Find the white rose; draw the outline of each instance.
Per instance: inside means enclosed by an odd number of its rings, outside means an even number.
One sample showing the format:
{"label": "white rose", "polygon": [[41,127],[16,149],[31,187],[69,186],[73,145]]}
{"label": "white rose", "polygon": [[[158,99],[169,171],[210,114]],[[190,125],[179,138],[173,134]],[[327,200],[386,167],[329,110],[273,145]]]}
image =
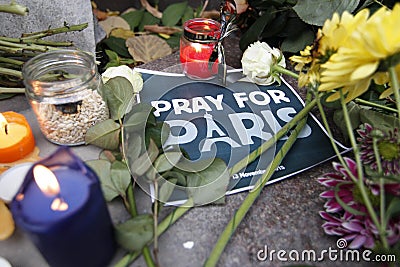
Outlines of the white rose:
{"label": "white rose", "polygon": [[132,85],[134,93],[135,92],[136,93],[142,90],[143,86],[143,80],[141,74],[138,72],[125,65],[120,65],[122,66],[114,67],[110,67],[106,69],[106,70],[102,75],[102,79],[103,83],[105,83],[110,79],[119,76],[123,77],[129,80]]}
{"label": "white rose", "polygon": [[243,72],[250,80],[260,85],[269,85],[277,81],[279,82],[279,78],[278,74],[273,71],[273,65],[279,65],[282,67],[286,67],[285,59],[283,55],[280,50],[276,48],[272,48],[266,43],[257,41],[249,46],[245,51],[241,60]]}

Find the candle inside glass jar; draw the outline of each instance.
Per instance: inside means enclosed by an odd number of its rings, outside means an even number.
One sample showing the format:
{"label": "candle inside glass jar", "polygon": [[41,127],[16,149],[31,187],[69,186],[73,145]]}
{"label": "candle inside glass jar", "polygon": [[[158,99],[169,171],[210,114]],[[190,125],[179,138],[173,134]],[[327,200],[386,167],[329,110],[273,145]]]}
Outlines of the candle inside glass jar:
{"label": "candle inside glass jar", "polygon": [[189,78],[205,80],[211,78],[217,74],[218,59],[214,62],[210,62],[210,58],[217,44],[220,32],[220,24],[214,20],[208,19],[197,18],[195,19],[189,20],[184,23],[184,31],[180,43],[180,59],[183,71]]}

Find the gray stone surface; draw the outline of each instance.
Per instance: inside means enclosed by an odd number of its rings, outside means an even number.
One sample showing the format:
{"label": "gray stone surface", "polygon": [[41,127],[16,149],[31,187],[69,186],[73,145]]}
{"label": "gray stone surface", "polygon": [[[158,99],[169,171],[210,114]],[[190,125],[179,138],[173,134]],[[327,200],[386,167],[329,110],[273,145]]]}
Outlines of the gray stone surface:
{"label": "gray stone surface", "polygon": [[[49,40],[62,41],[73,41],[76,48],[91,52],[95,52],[95,42],[92,10],[90,0],[68,0],[70,1],[58,0],[47,1],[39,0],[16,0],[17,3],[26,6],[29,10],[29,14],[25,16],[5,13],[0,13],[0,19],[1,23],[0,32],[0,36],[16,37],[20,37],[22,33],[27,33],[45,30],[50,27],[55,28],[64,26],[64,22],[70,25],[85,23],[89,23],[89,25],[85,30],[78,32],[58,34],[48,38]],[[0,0],[0,4],[8,4],[10,0]]]}

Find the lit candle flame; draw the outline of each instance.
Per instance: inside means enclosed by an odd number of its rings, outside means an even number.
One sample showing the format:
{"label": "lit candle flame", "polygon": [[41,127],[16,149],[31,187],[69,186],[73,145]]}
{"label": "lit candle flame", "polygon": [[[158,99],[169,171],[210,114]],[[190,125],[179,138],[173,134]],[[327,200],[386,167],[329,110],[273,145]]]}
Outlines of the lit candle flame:
{"label": "lit candle flame", "polygon": [[58,194],[59,194],[60,190],[59,184],[56,177],[53,172],[49,169],[42,165],[36,165],[33,170],[33,173],[35,181],[40,189],[45,195],[50,196],[54,196]]}
{"label": "lit candle flame", "polygon": [[[45,195],[50,196],[54,196],[59,194],[60,190],[59,184],[55,175],[51,170],[46,167],[42,165],[36,165],[33,170],[34,179],[40,189]],[[56,197],[52,202],[51,209],[57,211],[64,211],[68,209],[68,204],[60,197]]]}
{"label": "lit candle flame", "polygon": [[8,134],[8,123],[5,117],[0,113],[0,130],[4,132],[6,133],[4,134]]}
{"label": "lit candle flame", "polygon": [[195,49],[196,53],[197,51],[198,53],[202,51],[202,44],[198,43],[192,43],[191,46]]}

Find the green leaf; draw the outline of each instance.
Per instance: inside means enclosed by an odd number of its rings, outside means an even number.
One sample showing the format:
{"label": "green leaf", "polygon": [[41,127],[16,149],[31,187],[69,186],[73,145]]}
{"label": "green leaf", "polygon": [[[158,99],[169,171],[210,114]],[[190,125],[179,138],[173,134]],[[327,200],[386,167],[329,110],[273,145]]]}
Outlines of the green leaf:
{"label": "green leaf", "polygon": [[187,183],[187,189],[189,196],[193,198],[195,204],[198,205],[208,204],[209,203],[214,202],[224,197],[226,192],[229,181],[229,172],[227,171],[227,167],[224,161],[220,159],[216,158],[212,164],[208,168],[204,170],[199,172],[189,173],[187,176],[188,185]]}
{"label": "green leaf", "polygon": [[123,119],[123,116],[131,110],[134,99],[134,94],[131,83],[127,79],[123,77],[118,76],[111,79],[107,81],[103,87],[103,92],[107,101],[108,106],[110,111],[111,118],[115,120]]}
{"label": "green leaf", "polygon": [[127,58],[131,58],[131,56],[126,45],[125,46],[126,41],[125,39],[112,36],[109,37],[103,40],[103,44],[104,43],[107,45],[110,50],[114,51],[120,55]]}
{"label": "green leaf", "polygon": [[177,182],[177,179],[171,179],[169,180],[164,182],[161,186],[159,192],[158,200],[162,203],[164,203],[168,202],[169,199],[172,194]]}
{"label": "green leaf", "polygon": [[172,49],[179,48],[180,43],[180,39],[181,35],[179,32],[179,34],[175,34],[170,36],[171,37],[165,40],[167,43]]}
{"label": "green leaf", "polygon": [[84,162],[97,174],[99,178],[101,187],[104,197],[106,201],[110,201],[112,200],[119,195],[118,191],[115,188],[114,184],[111,179],[111,164],[109,161],[105,160],[92,160]]}
{"label": "green leaf", "polygon": [[130,162],[130,169],[132,173],[138,176],[141,176],[146,173],[148,169],[152,166],[152,164],[157,157],[159,153],[159,151],[157,147],[154,142],[151,139],[148,147],[147,152],[143,153],[139,158],[135,160]]}
{"label": "green leaf", "polygon": [[194,12],[193,8],[192,8],[188,5],[187,5],[182,17],[182,23],[183,23],[188,20],[194,18]]}
{"label": "green leaf", "polygon": [[148,118],[150,113],[145,111],[140,111],[142,112],[130,112],[130,113],[129,117],[124,120],[123,124],[125,128],[129,128],[131,127],[133,128],[128,130],[130,131],[143,132]]}
{"label": "green leaf", "polygon": [[126,197],[126,190],[128,187],[131,181],[131,177],[130,173],[126,164],[120,161],[114,161],[111,166],[111,178],[115,188],[122,197]]}
{"label": "green leaf", "polygon": [[168,5],[166,9],[163,12],[163,14],[161,20],[163,25],[166,26],[175,26],[180,21],[186,10],[188,6],[188,1],[183,1],[185,2],[176,3]]}
{"label": "green leaf", "polygon": [[395,216],[398,216],[396,215],[400,214],[400,198],[398,197],[394,197],[390,202],[387,208],[386,214],[386,221],[388,221]]}
{"label": "green leaf", "polygon": [[266,12],[251,25],[243,35],[240,40],[239,45],[241,50],[245,50],[250,44],[258,40],[259,36],[261,35],[265,28],[274,18],[273,12],[275,8],[271,7],[270,6],[269,11]]}
{"label": "green leaf", "polygon": [[141,142],[143,141],[141,135],[134,133],[130,133],[132,134],[127,135],[127,138],[125,138],[125,144],[124,144],[126,147],[125,156],[127,157],[128,161],[133,161],[137,159],[140,155],[144,146],[145,145]]}
{"label": "green leaf", "polygon": [[151,25],[158,24],[160,21],[161,20],[155,17],[151,14],[149,12],[145,12],[140,23],[139,27],[139,31],[144,31],[144,26],[147,25]]}
{"label": "green leaf", "polygon": [[[360,119],[360,112],[362,108],[358,105],[353,102],[351,102],[347,104],[347,107],[350,118],[350,121],[353,128],[352,130],[357,129],[361,122]],[[333,117],[334,122],[338,127],[341,131],[344,136],[348,138],[348,131],[345,120],[343,115],[343,111],[341,109],[335,111]]]}
{"label": "green leaf", "polygon": [[385,132],[392,131],[394,127],[400,128],[400,120],[396,117],[385,114],[369,109],[361,109],[360,113],[360,117],[361,123],[368,123],[374,127],[379,129]]}
{"label": "green leaf", "polygon": [[166,141],[170,133],[170,128],[168,124],[166,123],[160,122],[155,125],[155,127],[150,127],[146,129],[146,134],[145,138],[146,146],[149,142],[151,138],[159,148],[161,148],[163,143]]}
{"label": "green leaf", "polygon": [[104,121],[100,122],[89,128],[86,134],[85,139],[86,144],[92,144],[102,148],[110,150],[114,150],[118,149],[120,141],[119,135],[120,133],[120,125],[116,123],[111,119],[109,119]]}
{"label": "green leaf", "polygon": [[147,214],[142,214],[144,215],[139,215],[119,225],[115,226],[115,235],[117,243],[123,248],[129,251],[139,251],[152,240],[153,236],[153,219],[151,215]]}
{"label": "green leaf", "polygon": [[331,18],[334,13],[338,13],[340,15],[345,11],[352,13],[357,7],[360,1],[358,0],[304,0],[300,1],[297,1],[297,3],[293,8],[300,18],[307,23],[313,25],[322,26],[326,20]]}
{"label": "green leaf", "polygon": [[175,183],[178,184],[181,186],[185,186],[187,185],[186,180],[186,176],[183,174],[177,171],[169,171],[162,174],[163,178],[167,180],[174,180],[178,181]]}
{"label": "green leaf", "polygon": [[126,21],[127,21],[130,26],[130,29],[133,31],[139,26],[145,12],[144,10],[136,10],[122,14],[121,17]]}
{"label": "green leaf", "polygon": [[288,19],[284,30],[282,31],[284,35],[282,36],[287,37],[282,41],[281,49],[286,52],[296,53],[304,49],[305,46],[313,43],[315,35],[311,28],[305,23],[296,17],[294,18]]}
{"label": "green leaf", "polygon": [[163,154],[159,155],[159,157],[155,160],[154,165],[155,169],[160,173],[171,170],[174,166],[178,163],[182,156],[182,153],[180,152],[166,152]]}

